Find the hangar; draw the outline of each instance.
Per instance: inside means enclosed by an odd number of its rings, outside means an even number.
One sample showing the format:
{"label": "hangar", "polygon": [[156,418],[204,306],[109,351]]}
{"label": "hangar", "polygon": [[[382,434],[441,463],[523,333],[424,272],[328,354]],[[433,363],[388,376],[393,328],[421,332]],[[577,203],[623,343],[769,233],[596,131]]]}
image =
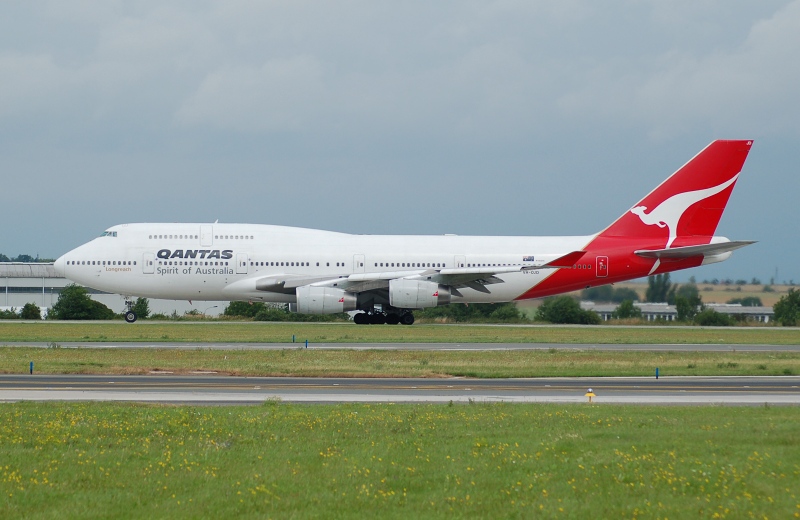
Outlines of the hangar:
{"label": "hangar", "polygon": [[[731,315],[739,321],[752,321],[762,323],[768,323],[773,320],[774,312],[772,307],[756,306],[743,306],[739,304],[728,304],[708,303],[704,306],[720,313]],[[640,309],[642,313],[642,318],[648,321],[674,321],[678,318],[676,306],[665,303],[646,303],[634,302],[634,306]],[[582,309],[597,312],[604,321],[612,320],[612,315],[619,304],[612,303],[608,304],[584,301],[580,303]]]}

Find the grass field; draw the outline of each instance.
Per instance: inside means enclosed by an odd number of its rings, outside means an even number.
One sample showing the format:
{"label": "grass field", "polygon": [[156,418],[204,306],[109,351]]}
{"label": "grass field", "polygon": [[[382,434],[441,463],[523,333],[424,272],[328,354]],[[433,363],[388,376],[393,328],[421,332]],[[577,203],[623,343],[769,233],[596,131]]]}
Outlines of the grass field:
{"label": "grass field", "polygon": [[515,405],[290,405],[273,402],[258,407],[179,407],[112,404],[19,403],[0,406],[0,515],[4,518],[417,518],[787,518],[800,516],[800,408],[792,407],[687,407]]}
{"label": "grass field", "polygon": [[390,342],[409,343],[432,342],[455,343],[557,343],[602,344],[660,343],[677,344],[755,344],[800,345],[800,330],[780,327],[736,327],[730,328],[614,326],[522,326],[462,325],[360,326],[350,323],[187,322],[140,322],[133,324],[121,322],[34,322],[5,321],[0,323],[0,345],[26,341],[51,342],[145,341],[150,342],[168,341],[179,342],[244,342],[289,343],[294,335],[299,343],[307,339],[312,343],[383,343]]}
{"label": "grass field", "polygon": [[670,352],[573,350],[569,349],[485,351],[343,350],[284,349],[280,350],[140,349],[119,349],[0,347],[0,373],[27,373],[33,360],[36,373],[57,374],[144,374],[166,371],[178,374],[186,374],[196,371],[245,376],[370,377],[441,377],[460,376],[484,378],[521,377],[652,376],[657,366],[662,376],[691,375],[699,376],[788,375],[800,374],[800,352]]}

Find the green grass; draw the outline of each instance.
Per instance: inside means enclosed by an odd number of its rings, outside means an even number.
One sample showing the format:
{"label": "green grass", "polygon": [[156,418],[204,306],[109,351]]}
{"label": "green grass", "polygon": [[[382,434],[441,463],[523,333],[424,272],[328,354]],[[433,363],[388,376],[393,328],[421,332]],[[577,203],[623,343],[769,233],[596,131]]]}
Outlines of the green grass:
{"label": "green grass", "polygon": [[4,518],[441,518],[553,518],[789,518],[800,513],[800,409],[793,407],[680,407],[481,404],[469,405],[290,405],[272,402],[256,407],[181,407],[96,403],[19,403],[0,406],[0,515]]}
{"label": "green grass", "polygon": [[193,371],[214,371],[223,374],[250,376],[430,377],[463,376],[486,378],[510,377],[648,376],[652,376],[657,366],[662,376],[687,375],[705,376],[724,375],[800,375],[800,352],[688,352],[608,351],[561,349],[481,351],[359,350],[280,349],[276,350],[138,349],[0,347],[0,373],[28,373],[30,360],[34,362],[36,373],[61,374],[145,374],[155,371],[186,373]]}
{"label": "green grass", "polygon": [[651,343],[690,344],[800,344],[800,333],[795,329],[763,327],[711,328],[689,327],[564,326],[415,325],[411,326],[360,326],[350,323],[326,324],[244,322],[179,322],[175,323],[153,322],[140,322],[133,324],[121,322],[86,323],[76,322],[23,322],[5,321],[0,323],[0,343],[7,344],[29,341],[35,342],[160,341],[185,342],[244,342],[289,343],[294,334],[298,342],[309,341],[313,343],[409,343],[432,342],[457,343],[554,343],[609,344]]}

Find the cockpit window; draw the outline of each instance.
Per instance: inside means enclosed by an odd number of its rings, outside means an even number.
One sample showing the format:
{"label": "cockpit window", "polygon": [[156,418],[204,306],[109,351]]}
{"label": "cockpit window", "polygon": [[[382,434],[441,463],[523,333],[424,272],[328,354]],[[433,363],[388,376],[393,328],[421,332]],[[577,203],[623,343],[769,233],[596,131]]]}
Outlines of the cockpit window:
{"label": "cockpit window", "polygon": [[117,237],[117,232],[115,231],[104,231],[101,235],[101,237]]}

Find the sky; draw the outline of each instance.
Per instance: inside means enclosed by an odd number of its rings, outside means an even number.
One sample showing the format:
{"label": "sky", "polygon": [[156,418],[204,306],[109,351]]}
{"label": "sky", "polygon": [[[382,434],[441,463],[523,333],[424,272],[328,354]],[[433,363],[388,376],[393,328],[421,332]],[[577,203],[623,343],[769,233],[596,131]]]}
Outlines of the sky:
{"label": "sky", "polygon": [[4,223],[0,229],[0,254],[56,257],[100,234],[106,227],[129,222],[241,222],[287,225],[366,234],[581,235],[600,231],[714,139],[754,139],[754,145],[716,234],[759,243],[736,252],[728,261],[675,274],[672,279],[752,279],[800,282],[798,150],[800,139],[800,0],[673,0],[669,2],[626,0],[376,2],[358,1],[18,1],[0,2],[0,185]]}

